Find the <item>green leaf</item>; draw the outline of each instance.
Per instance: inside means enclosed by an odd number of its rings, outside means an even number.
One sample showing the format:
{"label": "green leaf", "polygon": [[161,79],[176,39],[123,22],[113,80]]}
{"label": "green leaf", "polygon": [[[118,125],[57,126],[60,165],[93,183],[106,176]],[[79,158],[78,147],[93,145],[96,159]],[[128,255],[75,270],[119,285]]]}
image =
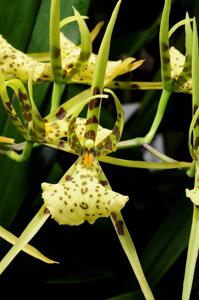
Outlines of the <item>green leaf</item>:
{"label": "green leaf", "polygon": [[165,0],[165,2],[163,10],[162,17],[160,25],[160,33],[159,38],[160,48],[161,68],[161,72],[163,84],[164,89],[170,89],[171,79],[170,80],[171,72],[170,64],[169,49],[169,19],[171,3],[171,0]]}
{"label": "green leaf", "polygon": [[32,0],[22,1],[18,0],[14,1],[10,0],[1,0],[0,3],[1,18],[0,19],[0,33],[15,47],[21,50],[26,49],[34,24],[40,4],[40,0]]}

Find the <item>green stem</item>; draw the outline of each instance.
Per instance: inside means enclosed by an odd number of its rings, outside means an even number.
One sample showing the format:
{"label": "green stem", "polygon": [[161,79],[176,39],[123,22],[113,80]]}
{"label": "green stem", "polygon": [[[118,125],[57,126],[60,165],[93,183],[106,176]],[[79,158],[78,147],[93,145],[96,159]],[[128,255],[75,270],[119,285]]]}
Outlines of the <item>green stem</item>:
{"label": "green stem", "polygon": [[53,79],[53,81],[58,82],[62,80],[63,76],[63,72],[61,62],[60,38],[59,21],[60,23],[60,0],[51,0],[50,17],[50,48],[51,64]]}
{"label": "green stem", "polygon": [[63,84],[61,83],[54,82],[53,85],[53,89],[51,103],[50,113],[54,111],[59,105],[60,104],[60,100],[62,92]]}
{"label": "green stem", "polygon": [[193,160],[190,168],[186,173],[188,177],[190,177],[194,178],[195,177],[195,173],[196,165],[195,161]]}
{"label": "green stem", "polygon": [[163,90],[162,93],[159,103],[156,115],[152,125],[148,133],[144,138],[145,143],[150,143],[152,140],[161,122],[167,105],[169,98],[171,94],[172,93],[166,90]]}
{"label": "green stem", "polygon": [[[146,300],[154,300],[154,297],[148,284],[143,271],[138,257],[137,252],[130,234],[126,226],[123,218],[121,214],[122,213],[119,213],[111,215],[111,220],[113,224],[119,240],[126,255],[134,272],[137,279],[139,283]],[[122,234],[118,232],[117,223],[118,222],[123,225],[122,226],[123,230]],[[114,219],[116,218],[112,216],[117,216],[117,220]]]}
{"label": "green stem", "polygon": [[107,163],[114,165],[116,165],[133,168],[152,169],[162,170],[167,169],[172,169],[189,168],[191,167],[191,163],[187,162],[178,162],[180,161],[172,162],[157,162],[137,161],[129,160],[114,158],[116,157],[107,156],[103,156],[98,158],[99,161]]}
{"label": "green stem", "polygon": [[169,46],[169,19],[171,4],[171,0],[165,0],[160,26],[159,40],[160,50],[161,70],[162,81],[163,83],[163,88],[167,90],[172,90],[171,81],[171,69],[170,65]]}
{"label": "green stem", "polygon": [[155,157],[163,161],[164,162],[177,162],[177,161],[171,158],[164,154],[163,154],[151,146],[147,144],[143,144],[142,146]]}
{"label": "green stem", "polygon": [[194,275],[195,268],[198,255],[199,245],[199,208],[194,205],[193,210],[193,217],[192,221],[190,237],[189,240],[187,257],[185,271],[184,279],[183,283],[183,287],[182,300],[189,300],[191,292]]}
{"label": "green stem", "polygon": [[50,17],[50,47],[51,65],[54,84],[53,85],[53,90],[51,106],[51,112],[59,106],[60,100],[63,84],[59,83],[62,81],[63,77],[62,63],[61,59],[60,40],[60,28],[59,30],[60,22],[60,0],[52,0],[51,2]]}

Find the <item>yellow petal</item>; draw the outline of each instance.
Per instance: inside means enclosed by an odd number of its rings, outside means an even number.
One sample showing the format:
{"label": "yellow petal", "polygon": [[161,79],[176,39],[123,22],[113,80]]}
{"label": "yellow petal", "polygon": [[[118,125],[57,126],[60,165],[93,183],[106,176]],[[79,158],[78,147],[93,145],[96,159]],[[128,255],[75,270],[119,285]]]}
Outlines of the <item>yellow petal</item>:
{"label": "yellow petal", "polygon": [[170,56],[171,72],[171,78],[177,80],[183,69],[185,61],[185,56],[179,51],[174,47],[171,47],[169,51]]}
{"label": "yellow petal", "polygon": [[[50,264],[57,263],[59,263],[50,259],[44,255],[39,251],[35,248],[28,244],[22,249],[22,250],[28,254],[44,262]],[[1,226],[0,227],[0,237],[1,237],[10,243],[14,245],[17,241],[18,238],[10,232]]]}
{"label": "yellow petal", "polygon": [[43,192],[42,196],[46,206],[50,212],[52,217],[60,224],[73,225],[79,225],[86,221],[92,224],[97,219],[101,217],[108,217],[113,212],[119,212],[128,200],[128,197],[115,192],[107,188],[99,182],[98,175],[101,169],[97,161],[93,160],[93,164],[89,167],[85,166],[82,160],[79,160],[76,164],[75,170],[71,176],[67,175],[66,174],[64,183],[53,184],[43,183],[42,186]]}
{"label": "yellow petal", "polygon": [[33,80],[36,81],[44,76],[45,77],[51,76],[50,75],[50,66],[51,65],[38,62],[21,51],[18,50],[13,47],[0,35],[0,59],[1,69],[4,74],[6,79],[12,78],[15,77],[26,81],[28,80],[30,71],[34,69],[33,76]]}
{"label": "yellow petal", "polygon": [[15,140],[13,138],[3,137],[5,136],[0,136],[0,143],[2,143],[13,144]]}
{"label": "yellow petal", "polygon": [[197,188],[196,188],[189,190],[190,189],[186,189],[186,197],[190,198],[190,199],[195,205],[199,205],[199,189]]}

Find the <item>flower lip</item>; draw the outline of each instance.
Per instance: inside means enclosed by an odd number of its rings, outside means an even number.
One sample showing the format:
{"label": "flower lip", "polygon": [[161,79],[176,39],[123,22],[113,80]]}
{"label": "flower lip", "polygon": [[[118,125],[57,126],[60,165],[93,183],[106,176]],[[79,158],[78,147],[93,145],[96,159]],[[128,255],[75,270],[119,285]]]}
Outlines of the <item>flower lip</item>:
{"label": "flower lip", "polygon": [[52,216],[59,224],[72,225],[79,225],[86,221],[92,224],[100,217],[108,217],[111,213],[120,211],[128,200],[128,196],[124,196],[109,189],[105,185],[100,183],[99,176],[101,169],[99,163],[93,158],[92,162],[89,166],[85,164],[82,156],[75,164],[75,170],[69,175],[65,174],[64,181],[54,184],[42,183],[42,189],[43,191],[42,196],[46,206],[49,210]]}

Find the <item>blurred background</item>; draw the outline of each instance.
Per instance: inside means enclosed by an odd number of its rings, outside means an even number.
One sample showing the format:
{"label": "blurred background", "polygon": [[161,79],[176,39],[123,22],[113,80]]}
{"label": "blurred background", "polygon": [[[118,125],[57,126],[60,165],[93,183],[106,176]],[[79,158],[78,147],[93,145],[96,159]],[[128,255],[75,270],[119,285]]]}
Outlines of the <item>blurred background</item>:
{"label": "blurred background", "polygon": [[[0,289],[6,289],[8,294],[14,291],[10,287],[22,294],[24,286],[28,287],[30,295],[37,295],[41,289],[48,295],[62,296],[64,292],[65,299],[120,300],[140,300],[144,299],[130,266],[125,256],[109,219],[100,219],[94,225],[84,224],[78,227],[60,226],[50,218],[30,243],[49,257],[60,262],[60,265],[46,265],[23,253],[19,254],[0,278]],[[193,186],[193,180],[187,176],[185,171],[179,170],[160,171],[135,169],[113,166],[102,163],[102,167],[109,180],[113,190],[130,196],[130,200],[123,210],[123,214],[139,255],[143,268],[157,300],[180,300],[182,287],[187,246],[192,214],[192,206],[185,196],[185,188]],[[66,153],[45,147],[34,149],[29,161],[22,163],[16,163],[1,155],[0,160],[0,225],[19,235],[42,204],[40,184],[45,181],[55,184],[74,161],[75,157]],[[144,1],[123,0],[113,35],[110,54],[110,59],[115,60],[129,56],[146,59],[144,65],[137,70],[120,78],[126,81],[161,81],[158,36],[160,19],[164,1]],[[15,47],[26,52],[37,52],[48,51],[49,43],[49,20],[50,0],[0,0],[0,33]],[[154,142],[154,146],[163,151],[172,158],[185,161],[191,161],[188,149],[188,131],[191,118],[191,96],[184,94],[173,94],[168,104],[164,118],[158,131],[158,138]],[[161,91],[115,91],[127,112],[122,140],[145,135],[149,129],[156,111]],[[72,5],[82,14],[90,16],[87,23],[91,31],[98,22],[103,20],[105,24],[93,45],[93,51],[97,53],[105,28],[117,0],[61,0],[61,12],[62,18],[73,14]],[[187,10],[191,16],[199,17],[199,2],[192,0],[177,0],[172,2],[170,26],[184,18]],[[48,113],[52,84],[46,83],[34,86],[34,98],[43,116]],[[2,104],[0,102],[0,135],[14,137],[20,142],[20,137],[5,114]],[[134,160],[153,159],[141,148],[116,151],[114,156]],[[102,107],[101,123],[109,128],[113,125],[115,111],[111,104]],[[171,39],[171,44],[184,52],[184,31],[181,27]],[[64,91],[63,102],[87,87],[77,85],[68,85]],[[71,24],[64,28],[65,35],[78,44],[79,36],[76,24]],[[196,268],[192,299],[199,299],[199,272]],[[0,252],[1,258],[7,252],[11,245],[0,239]]]}

